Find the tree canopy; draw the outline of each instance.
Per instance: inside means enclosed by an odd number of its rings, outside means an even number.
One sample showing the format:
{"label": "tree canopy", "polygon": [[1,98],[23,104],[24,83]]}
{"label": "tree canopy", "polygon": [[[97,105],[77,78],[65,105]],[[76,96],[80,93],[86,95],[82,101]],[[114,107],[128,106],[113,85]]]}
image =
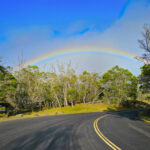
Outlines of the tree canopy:
{"label": "tree canopy", "polygon": [[145,65],[141,67],[141,75],[139,77],[140,88],[143,93],[149,93],[150,91],[150,64],[145,64]]}
{"label": "tree canopy", "polygon": [[116,103],[120,102],[124,100],[132,99],[136,99],[137,90],[137,86],[138,82],[136,77],[128,70],[123,68],[118,67],[120,66],[116,66],[109,70],[105,73],[104,74],[101,81],[103,85],[104,91],[105,102],[106,101],[108,101],[110,103]]}

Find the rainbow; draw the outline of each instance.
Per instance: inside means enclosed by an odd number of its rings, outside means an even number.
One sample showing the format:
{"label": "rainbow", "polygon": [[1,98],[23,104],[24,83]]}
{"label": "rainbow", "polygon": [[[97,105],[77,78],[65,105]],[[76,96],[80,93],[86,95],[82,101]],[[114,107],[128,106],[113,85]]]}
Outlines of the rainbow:
{"label": "rainbow", "polygon": [[48,60],[50,60],[58,58],[65,56],[73,55],[78,54],[86,54],[86,53],[90,54],[94,54],[101,55],[103,54],[115,56],[120,58],[125,59],[132,61],[136,62],[134,63],[138,63],[138,62],[135,58],[136,55],[134,54],[119,50],[115,49],[108,48],[102,47],[94,47],[96,46],[88,47],[90,46],[86,47],[83,47],[79,46],[81,47],[67,48],[61,49],[50,51],[46,53],[45,54],[35,58],[29,61],[25,64],[26,66],[29,65],[38,65],[38,64]]}

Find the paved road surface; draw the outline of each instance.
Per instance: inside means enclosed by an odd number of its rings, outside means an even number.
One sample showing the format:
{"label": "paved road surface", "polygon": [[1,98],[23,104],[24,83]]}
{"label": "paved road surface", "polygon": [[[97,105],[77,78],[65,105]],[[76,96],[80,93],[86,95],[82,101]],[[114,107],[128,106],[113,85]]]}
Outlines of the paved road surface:
{"label": "paved road surface", "polygon": [[110,114],[102,118],[97,122],[97,127],[100,132],[115,145],[119,148],[125,150],[150,150],[150,125],[143,122],[138,119],[136,111],[132,111],[128,112],[101,113],[76,114],[72,115],[51,116],[26,119],[3,122],[0,122],[0,150],[109,150],[113,149],[103,140],[107,140],[99,136],[94,127],[93,124],[96,119],[107,114]]}

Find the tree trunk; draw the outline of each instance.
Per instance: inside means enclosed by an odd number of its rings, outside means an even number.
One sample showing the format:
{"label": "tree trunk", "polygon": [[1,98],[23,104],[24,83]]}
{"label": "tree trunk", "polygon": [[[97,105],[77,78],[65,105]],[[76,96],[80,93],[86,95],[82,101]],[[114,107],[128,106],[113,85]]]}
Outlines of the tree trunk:
{"label": "tree trunk", "polygon": [[85,102],[86,94],[83,98],[83,102],[85,105]]}
{"label": "tree trunk", "polygon": [[55,97],[57,101],[60,108],[61,108],[61,105],[57,96],[55,92]]}
{"label": "tree trunk", "polygon": [[66,89],[63,90],[64,96],[64,106],[68,106],[67,96]]}
{"label": "tree trunk", "polygon": [[72,101],[71,104],[72,108],[74,106]]}

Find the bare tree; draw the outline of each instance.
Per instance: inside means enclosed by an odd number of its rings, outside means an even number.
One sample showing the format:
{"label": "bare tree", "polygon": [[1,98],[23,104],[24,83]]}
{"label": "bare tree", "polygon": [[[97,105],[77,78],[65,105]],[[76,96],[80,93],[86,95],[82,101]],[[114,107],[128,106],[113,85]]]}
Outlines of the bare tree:
{"label": "bare tree", "polygon": [[144,31],[142,33],[143,39],[139,40],[138,41],[140,45],[140,49],[141,47],[145,52],[142,56],[138,57],[135,58],[137,59],[145,63],[145,64],[149,64],[150,62],[150,26],[146,24],[144,26]]}
{"label": "bare tree", "polygon": [[20,70],[24,68],[25,66],[25,62],[23,50],[20,55],[18,57],[18,69]]}
{"label": "bare tree", "polygon": [[23,78],[24,74],[23,75],[22,70],[24,67],[25,63],[23,51],[22,51],[20,55],[18,57],[17,68],[14,72],[15,78],[16,78],[18,82],[17,93],[18,93],[17,97],[18,105],[22,105],[23,102],[24,104],[24,100],[21,95],[22,95],[23,91],[25,91],[25,90],[22,85],[24,77]]}

